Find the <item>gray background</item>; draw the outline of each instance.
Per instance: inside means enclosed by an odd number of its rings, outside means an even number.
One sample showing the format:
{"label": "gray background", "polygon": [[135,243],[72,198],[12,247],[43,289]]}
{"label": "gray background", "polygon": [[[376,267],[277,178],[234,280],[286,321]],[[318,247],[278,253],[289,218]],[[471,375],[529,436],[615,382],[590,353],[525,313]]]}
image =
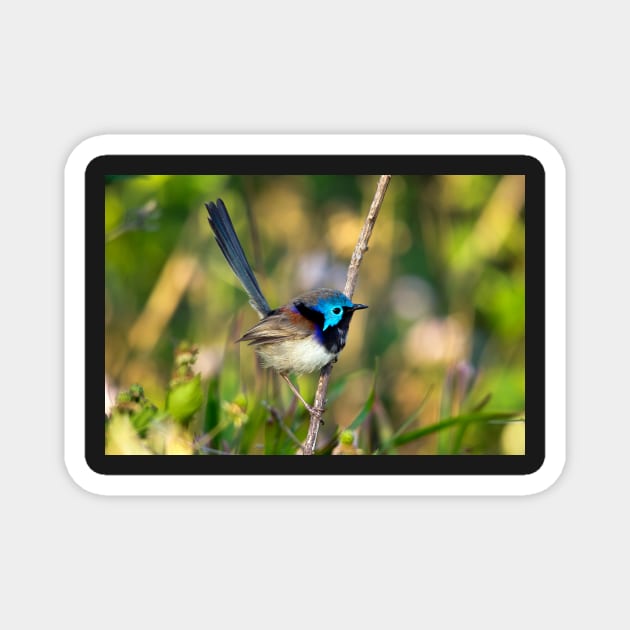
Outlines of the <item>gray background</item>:
{"label": "gray background", "polygon": [[[204,3],[56,2],[13,5],[2,21],[2,265],[2,500],[0,570],[4,579],[0,624],[7,628],[37,628],[59,623],[65,628],[282,627],[385,626],[517,628],[567,626],[618,628],[627,624],[628,529],[626,467],[628,436],[627,231],[628,219],[627,23],[614,2],[587,4],[482,2],[405,6],[392,0],[345,9],[340,2],[298,3],[265,2],[250,6]],[[530,498],[301,499],[98,498],[81,491],[67,478],[62,458],[62,171],[66,156],[82,138],[105,132],[502,132],[535,133],[555,144],[568,168],[569,235],[568,356],[568,462],[563,476],[549,491]]]}

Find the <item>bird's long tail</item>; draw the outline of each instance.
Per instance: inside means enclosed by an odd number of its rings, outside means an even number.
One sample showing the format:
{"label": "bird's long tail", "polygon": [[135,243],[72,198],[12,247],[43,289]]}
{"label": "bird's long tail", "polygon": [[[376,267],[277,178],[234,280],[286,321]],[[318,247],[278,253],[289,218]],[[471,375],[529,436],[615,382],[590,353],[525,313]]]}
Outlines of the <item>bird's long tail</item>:
{"label": "bird's long tail", "polygon": [[208,212],[208,221],[216,240],[228,263],[249,296],[252,307],[264,318],[271,310],[259,286],[253,271],[247,260],[224,203],[218,198],[216,204],[212,202],[205,204]]}

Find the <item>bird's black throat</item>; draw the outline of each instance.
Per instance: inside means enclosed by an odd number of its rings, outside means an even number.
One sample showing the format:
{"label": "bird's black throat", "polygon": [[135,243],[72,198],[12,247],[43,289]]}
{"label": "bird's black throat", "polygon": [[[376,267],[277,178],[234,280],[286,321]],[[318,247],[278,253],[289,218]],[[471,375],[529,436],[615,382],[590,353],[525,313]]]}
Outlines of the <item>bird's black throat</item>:
{"label": "bird's black throat", "polygon": [[333,326],[329,326],[324,330],[325,317],[321,312],[310,308],[302,302],[296,302],[295,306],[300,314],[315,324],[317,335],[324,346],[328,351],[334,354],[338,353],[345,347],[347,334],[350,322],[353,314],[352,310],[344,308],[344,313],[339,323]]}

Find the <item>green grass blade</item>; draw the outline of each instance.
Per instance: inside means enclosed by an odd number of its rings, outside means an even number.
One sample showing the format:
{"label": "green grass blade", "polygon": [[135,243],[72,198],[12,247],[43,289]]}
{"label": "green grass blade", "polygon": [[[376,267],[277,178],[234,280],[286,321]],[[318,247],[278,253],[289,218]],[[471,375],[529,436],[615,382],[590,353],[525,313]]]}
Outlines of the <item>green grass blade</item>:
{"label": "green grass blade", "polygon": [[385,452],[391,448],[394,440],[402,434],[408,427],[411,423],[415,421],[424,408],[429,397],[434,387],[433,385],[430,385],[418,408],[408,417],[388,440],[376,450],[374,454],[376,455],[382,452]]}
{"label": "green grass blade", "polygon": [[315,455],[331,455],[334,448],[338,442],[341,434],[341,430],[337,426],[333,435],[326,444],[319,449],[315,451]]}
{"label": "green grass blade", "polygon": [[493,394],[490,392],[484,396],[479,403],[478,403],[470,410],[473,412],[478,412],[482,410],[490,401],[492,398]]}
{"label": "green grass blade", "polygon": [[359,413],[353,421],[347,428],[347,430],[354,431],[360,427],[370,414],[374,405],[376,390],[376,384],[378,368],[378,364],[374,370],[374,376],[371,390],[367,399]]}
{"label": "green grass blade", "polygon": [[[464,436],[468,425],[467,423],[461,425],[457,430],[453,443],[451,451],[452,454],[459,454],[462,448]],[[483,397],[479,403],[472,408],[471,412],[479,412],[488,404],[492,397],[492,393],[488,393],[487,395]]]}
{"label": "green grass blade", "polygon": [[457,417],[444,419],[437,423],[403,434],[392,440],[390,448],[404,445],[411,442],[431,434],[445,430],[458,425],[482,422],[488,422],[494,420],[522,420],[523,413],[519,412],[480,412],[464,414]]}
{"label": "green grass blade", "polygon": [[345,388],[350,381],[360,377],[369,372],[367,369],[359,369],[334,379],[329,387],[327,395],[327,403],[330,404],[342,394]]}
{"label": "green grass blade", "polygon": [[219,372],[208,381],[206,406],[203,421],[203,432],[208,433],[214,429],[220,422],[220,407],[219,378]]}
{"label": "green grass blade", "polygon": [[249,418],[242,428],[239,441],[236,446],[238,454],[250,454],[257,440],[259,440],[263,432],[263,426],[266,420],[269,416],[269,411],[261,402],[255,399],[251,399],[248,406],[248,414]]}
{"label": "green grass blade", "polygon": [[[451,417],[453,410],[453,393],[452,388],[453,386],[451,373],[447,371],[442,388],[442,397],[441,395],[439,418],[446,418]],[[438,434],[437,441],[437,454],[443,455],[449,453],[449,443],[450,431],[442,431]]]}

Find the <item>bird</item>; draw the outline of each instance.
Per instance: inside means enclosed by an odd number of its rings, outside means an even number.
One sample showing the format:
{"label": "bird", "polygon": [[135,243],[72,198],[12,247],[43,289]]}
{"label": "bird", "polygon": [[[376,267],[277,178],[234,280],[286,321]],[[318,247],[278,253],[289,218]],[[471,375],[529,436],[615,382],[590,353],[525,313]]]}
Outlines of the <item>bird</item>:
{"label": "bird", "polygon": [[307,403],[289,378],[290,374],[302,375],[316,371],[337,360],[338,355],[345,346],[350,323],[355,311],[368,308],[366,304],[354,303],[341,291],[327,288],[319,288],[300,294],[282,306],[272,309],[263,294],[236,233],[224,202],[220,198],[204,204],[207,210],[209,225],[226,260],[248,295],[250,304],[261,319],[235,342],[246,342],[253,347],[263,367],[273,369],[285,380],[292,391],[311,414],[315,411],[314,407]]}

